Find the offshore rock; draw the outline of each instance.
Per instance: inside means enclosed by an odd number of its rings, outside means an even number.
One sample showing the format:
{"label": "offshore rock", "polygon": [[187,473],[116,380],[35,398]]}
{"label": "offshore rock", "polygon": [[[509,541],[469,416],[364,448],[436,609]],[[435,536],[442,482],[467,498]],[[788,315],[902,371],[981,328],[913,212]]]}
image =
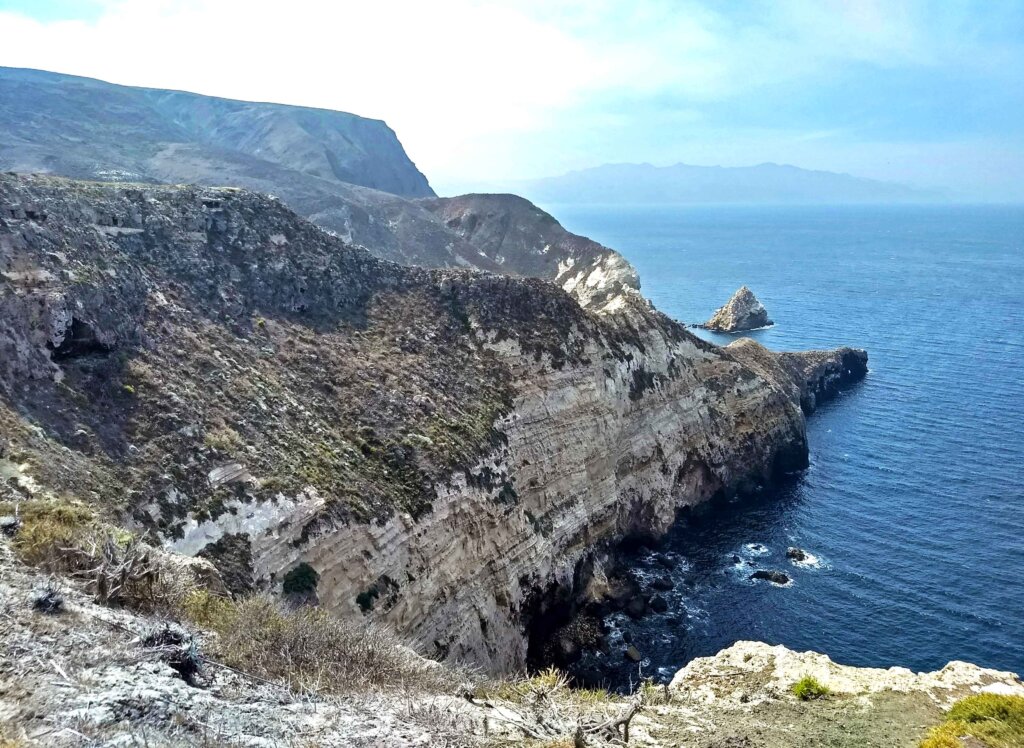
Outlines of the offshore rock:
{"label": "offshore rock", "polygon": [[727,304],[717,310],[713,316],[700,327],[710,330],[729,333],[747,331],[769,326],[774,323],[769,319],[767,311],[763,305],[748,287],[744,285],[734,294]]}

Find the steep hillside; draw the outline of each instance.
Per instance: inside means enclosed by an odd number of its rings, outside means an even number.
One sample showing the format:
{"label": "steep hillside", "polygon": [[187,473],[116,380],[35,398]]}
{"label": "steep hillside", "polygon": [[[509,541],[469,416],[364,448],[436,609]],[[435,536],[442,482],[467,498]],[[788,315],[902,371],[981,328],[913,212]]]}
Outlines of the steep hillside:
{"label": "steep hillside", "polygon": [[[178,92],[118,86],[95,80],[32,70],[0,68],[0,170],[41,173],[100,181],[236,186],[277,195],[293,210],[350,243],[362,245],[378,256],[398,263],[431,267],[465,267],[552,280],[575,292],[581,300],[607,303],[621,284],[637,288],[636,273],[616,252],[564,231],[554,219],[523,200],[507,196],[467,196],[454,203],[410,200],[433,195],[424,177],[415,168],[386,124],[340,112],[229,100]],[[495,225],[514,232],[502,243],[493,244]],[[460,211],[460,226],[445,225],[451,216],[438,214],[455,209]],[[471,236],[463,229],[471,223],[481,228]]]}
{"label": "steep hillside", "polygon": [[864,352],[817,353],[799,371],[751,341],[734,351],[703,342],[631,294],[616,313],[586,312],[570,295],[543,281],[402,267],[379,260],[308,224],[277,200],[235,189],[118,186],[3,175],[0,185],[0,430],[5,499],[66,502],[74,498],[182,553],[208,555],[234,590],[279,589],[284,574],[304,567],[316,571],[313,595],[338,616],[385,620],[425,654],[469,660],[497,672],[525,663],[531,622],[555,601],[576,593],[593,558],[628,533],[660,534],[682,507],[756,486],[808,461],[800,394],[864,376]]}
{"label": "steep hillside", "polygon": [[[124,178],[148,182],[183,145],[210,164],[231,163],[232,157],[245,156],[273,171],[277,167],[331,182],[350,183],[412,198],[433,195],[425,177],[413,166],[394,133],[384,123],[341,112],[271,104],[236,101],[180,92],[119,86],[87,78],[24,69],[0,68],[0,127],[5,135],[0,148],[0,165],[10,170],[47,172],[88,179]],[[179,179],[187,183],[201,180],[189,177],[187,164],[179,164]]]}
{"label": "steep hillside", "polygon": [[596,310],[617,307],[627,289],[640,289],[638,273],[620,254],[589,239],[566,231],[552,216],[521,197],[504,194],[474,194],[451,198],[422,199],[419,203],[440,217],[444,224],[481,251],[500,268],[508,268],[515,274],[549,279],[575,296],[584,306]]}

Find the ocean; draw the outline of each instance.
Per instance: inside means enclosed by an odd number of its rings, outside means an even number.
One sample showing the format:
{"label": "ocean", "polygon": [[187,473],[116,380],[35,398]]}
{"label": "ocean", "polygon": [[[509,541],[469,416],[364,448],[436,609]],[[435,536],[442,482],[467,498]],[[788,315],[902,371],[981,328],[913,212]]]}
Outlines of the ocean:
{"label": "ocean", "polygon": [[[772,350],[798,350],[851,345],[869,350],[869,377],[809,417],[810,469],[759,495],[708,509],[678,524],[660,547],[631,550],[630,562],[639,578],[661,575],[667,556],[674,589],[664,594],[669,610],[635,621],[618,614],[609,620],[614,644],[606,657],[616,665],[615,688],[645,676],[664,681],[690,660],[746,639],[827,653],[836,662],[864,666],[904,666],[916,671],[938,669],[954,658],[1024,674],[1024,206],[722,207],[545,206],[568,228],[617,249],[638,268],[645,294],[661,311],[688,324],[706,320],[740,285],[747,284],[767,308],[776,326],[748,334]],[[747,578],[754,568],[782,570],[794,580],[785,588]],[[788,545],[807,549],[816,562],[799,566],[784,556]],[[640,666],[626,661],[621,652],[632,641],[644,657]],[[735,338],[698,331],[704,337],[724,345]]]}

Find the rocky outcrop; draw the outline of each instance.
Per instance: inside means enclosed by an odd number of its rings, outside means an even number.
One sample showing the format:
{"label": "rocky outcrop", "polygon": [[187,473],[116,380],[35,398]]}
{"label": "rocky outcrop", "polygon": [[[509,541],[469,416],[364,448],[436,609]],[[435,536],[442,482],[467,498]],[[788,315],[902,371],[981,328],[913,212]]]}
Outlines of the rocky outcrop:
{"label": "rocky outcrop", "polygon": [[[837,664],[824,654],[813,652],[797,652],[782,646],[774,646],[759,642],[740,641],[712,656],[695,659],[674,675],[670,688],[689,691],[694,699],[708,701],[737,694],[732,678],[741,679],[745,676],[757,676],[762,698],[786,691],[796,682],[807,676],[813,677],[835,694],[875,694],[888,691],[903,693],[922,693],[935,703],[947,707],[956,700],[975,693],[984,692],[1024,696],[1024,685],[1014,673],[983,668],[960,661],[952,661],[936,672],[915,673],[905,667],[878,668],[856,667]],[[747,691],[748,703],[752,694]]]}
{"label": "rocky outcrop", "polygon": [[505,272],[550,280],[574,295],[584,307],[597,311],[613,311],[624,304],[624,295],[641,288],[637,271],[617,252],[586,238],[567,231],[549,214],[521,197],[507,194],[475,194],[451,198],[436,198],[418,201],[421,205],[438,216],[446,226],[477,248]]}
{"label": "rocky outcrop", "polygon": [[864,378],[868,372],[868,356],[865,350],[846,347],[830,350],[773,353],[749,338],[741,338],[725,348],[730,354],[789,391],[791,396],[800,402],[805,414],[811,414],[821,402],[825,402]]}
{"label": "rocky outcrop", "polygon": [[754,295],[747,286],[742,286],[731,298],[728,303],[716,311],[714,315],[700,327],[713,331],[731,333],[759,329],[773,324],[764,306]]}
{"label": "rocky outcrop", "polygon": [[615,312],[594,315],[564,291],[540,280],[406,268],[379,260],[304,222],[277,200],[234,189],[117,186],[3,176],[0,185],[0,421],[6,441],[0,467],[31,495],[74,496],[164,540],[168,548],[232,565],[229,578],[276,590],[290,571],[308,564],[320,603],[339,615],[384,621],[426,654],[473,662],[490,671],[508,671],[525,663],[530,642],[526,633],[552,599],[576,593],[598,550],[629,534],[658,535],[670,526],[679,510],[718,495],[746,491],[808,462],[801,393],[827,393],[836,363],[823,354],[776,356],[752,341],[722,349],[701,340],[630,293]]}

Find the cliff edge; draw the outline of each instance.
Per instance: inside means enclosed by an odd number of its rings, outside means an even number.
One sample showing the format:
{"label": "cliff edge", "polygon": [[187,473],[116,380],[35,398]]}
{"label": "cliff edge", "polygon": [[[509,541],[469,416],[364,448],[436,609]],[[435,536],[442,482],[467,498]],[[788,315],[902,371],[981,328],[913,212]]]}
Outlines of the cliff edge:
{"label": "cliff edge", "polygon": [[280,591],[291,574],[310,580],[305,597],[344,619],[385,622],[423,654],[507,673],[526,662],[531,624],[554,598],[575,594],[591,557],[628,534],[663,534],[680,509],[720,495],[746,491],[808,463],[801,391],[829,392],[819,384],[833,368],[827,356],[782,358],[751,342],[734,351],[705,343],[631,293],[616,312],[596,315],[552,284],[539,280],[403,267],[377,259],[304,221],[274,198],[229,188],[116,186],[38,177],[0,176],[0,397],[2,501],[78,502],[174,551],[211,559],[233,592]]}

